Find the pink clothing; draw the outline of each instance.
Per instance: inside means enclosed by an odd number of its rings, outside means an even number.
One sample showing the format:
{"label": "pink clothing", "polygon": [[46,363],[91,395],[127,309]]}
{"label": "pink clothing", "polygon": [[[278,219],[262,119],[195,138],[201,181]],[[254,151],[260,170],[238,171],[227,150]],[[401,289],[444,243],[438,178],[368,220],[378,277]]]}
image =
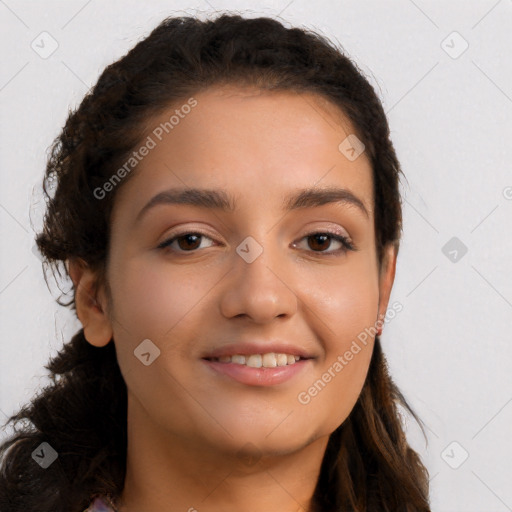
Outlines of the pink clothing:
{"label": "pink clothing", "polygon": [[107,497],[100,496],[102,497],[97,497],[93,500],[89,506],[84,512],[117,512],[116,508],[113,505]]}

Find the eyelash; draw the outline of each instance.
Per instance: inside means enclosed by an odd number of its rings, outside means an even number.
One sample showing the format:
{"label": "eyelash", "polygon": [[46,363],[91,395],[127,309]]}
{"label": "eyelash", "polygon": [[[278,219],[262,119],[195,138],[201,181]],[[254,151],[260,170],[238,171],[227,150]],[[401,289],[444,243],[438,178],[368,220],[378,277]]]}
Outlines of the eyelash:
{"label": "eyelash", "polygon": [[[329,256],[343,255],[349,251],[356,251],[357,249],[351,241],[346,237],[337,233],[328,230],[326,231],[317,231],[306,234],[300,240],[317,235],[326,235],[342,244],[343,248],[335,251],[316,251],[310,250],[311,253]],[[186,251],[183,250],[177,251],[169,247],[173,242],[188,235],[197,235],[212,240],[212,238],[206,234],[199,231],[186,231],[177,234],[158,245],[158,249],[170,250],[169,251],[183,254],[197,252],[197,249]]]}

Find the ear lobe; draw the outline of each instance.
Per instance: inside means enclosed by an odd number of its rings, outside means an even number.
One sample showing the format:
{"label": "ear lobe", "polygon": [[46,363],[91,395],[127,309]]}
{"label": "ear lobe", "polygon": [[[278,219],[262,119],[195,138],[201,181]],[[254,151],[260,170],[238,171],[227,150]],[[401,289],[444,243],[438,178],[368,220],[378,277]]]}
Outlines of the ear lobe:
{"label": "ear lobe", "polygon": [[95,346],[101,347],[107,345],[112,338],[112,328],[106,310],[106,302],[102,293],[97,293],[102,295],[101,302],[97,300],[96,292],[95,288],[97,284],[97,276],[95,272],[90,269],[84,260],[79,258],[69,260],[68,267],[68,272],[73,282],[75,290],[75,302],[77,315],[84,328],[84,334],[87,341]]}

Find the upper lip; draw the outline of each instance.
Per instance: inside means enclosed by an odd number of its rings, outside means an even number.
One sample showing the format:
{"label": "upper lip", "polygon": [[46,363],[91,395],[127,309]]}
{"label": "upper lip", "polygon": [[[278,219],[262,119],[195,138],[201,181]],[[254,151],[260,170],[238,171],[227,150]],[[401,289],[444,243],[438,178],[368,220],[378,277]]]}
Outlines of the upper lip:
{"label": "upper lip", "polygon": [[203,359],[216,358],[224,356],[231,356],[236,354],[243,355],[274,353],[281,353],[299,356],[304,359],[310,359],[315,357],[308,351],[304,348],[291,345],[289,343],[272,340],[273,341],[257,341],[233,343],[227,344],[207,352],[202,357]]}

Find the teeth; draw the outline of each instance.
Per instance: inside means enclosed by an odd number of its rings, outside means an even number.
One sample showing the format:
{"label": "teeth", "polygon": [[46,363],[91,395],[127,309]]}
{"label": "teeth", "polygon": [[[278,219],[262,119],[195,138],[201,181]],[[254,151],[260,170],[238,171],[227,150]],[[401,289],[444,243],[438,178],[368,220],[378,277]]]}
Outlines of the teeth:
{"label": "teeth", "polygon": [[255,355],[250,355],[246,360],[246,365],[251,367],[260,368],[262,365],[262,357],[259,353]]}
{"label": "teeth", "polygon": [[273,353],[267,353],[263,355],[262,360],[262,366],[267,367],[276,367],[277,365],[276,355]]}
{"label": "teeth", "polygon": [[285,366],[288,362],[288,356],[285,354],[276,354],[276,362],[277,366]]}
{"label": "teeth", "polygon": [[238,364],[245,364],[246,362],[246,357],[243,355],[235,355],[230,358],[231,360],[231,362]]}
{"label": "teeth", "polygon": [[213,358],[214,361],[218,361],[224,363],[232,363],[246,365],[250,367],[259,368],[263,367],[270,368],[294,364],[296,361],[300,360],[300,356],[290,355],[292,354],[276,353],[267,353],[263,354],[254,354],[246,356],[238,354],[231,356],[222,356],[218,358]]}

